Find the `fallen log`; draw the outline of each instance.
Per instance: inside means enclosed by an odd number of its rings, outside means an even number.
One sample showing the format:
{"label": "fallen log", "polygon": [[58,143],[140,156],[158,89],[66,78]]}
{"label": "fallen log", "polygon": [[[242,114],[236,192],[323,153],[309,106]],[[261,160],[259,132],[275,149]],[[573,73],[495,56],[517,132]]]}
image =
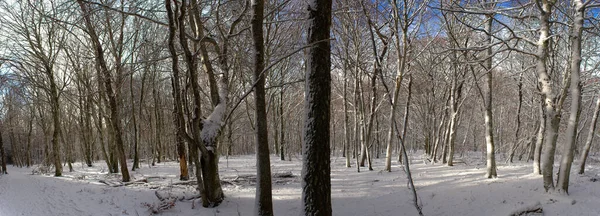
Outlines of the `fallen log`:
{"label": "fallen log", "polygon": [[526,206],[525,206],[510,213],[509,216],[526,216],[543,215],[543,209],[541,204],[539,201],[532,205]]}

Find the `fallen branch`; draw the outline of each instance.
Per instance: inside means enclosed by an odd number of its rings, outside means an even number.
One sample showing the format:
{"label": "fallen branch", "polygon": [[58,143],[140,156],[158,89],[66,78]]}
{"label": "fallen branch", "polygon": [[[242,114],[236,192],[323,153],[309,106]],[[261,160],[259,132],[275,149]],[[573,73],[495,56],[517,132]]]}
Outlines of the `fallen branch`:
{"label": "fallen branch", "polygon": [[115,182],[104,180],[99,180],[99,182],[107,185],[112,187],[116,187],[127,186],[135,184],[144,184],[148,183],[147,179],[142,179],[138,180],[130,182],[124,182],[126,183],[120,182]]}
{"label": "fallen branch", "polygon": [[541,204],[539,201],[534,204],[529,206],[526,206],[516,210],[509,214],[509,216],[517,216],[536,215],[543,215],[543,209]]}

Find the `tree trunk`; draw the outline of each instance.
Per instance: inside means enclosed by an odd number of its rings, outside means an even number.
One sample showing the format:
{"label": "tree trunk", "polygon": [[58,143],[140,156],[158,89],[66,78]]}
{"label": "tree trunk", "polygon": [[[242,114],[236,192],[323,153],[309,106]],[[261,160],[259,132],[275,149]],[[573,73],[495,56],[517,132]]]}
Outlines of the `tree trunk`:
{"label": "tree trunk", "polygon": [[533,173],[535,174],[542,175],[541,171],[540,162],[542,149],[544,141],[545,134],[546,120],[544,112],[543,98],[542,96],[542,101],[540,101],[539,108],[539,119],[540,119],[538,128],[537,132],[535,145],[533,153]]}
{"label": "tree trunk", "polygon": [[138,136],[138,130],[136,114],[134,101],[133,81],[133,77],[134,73],[131,73],[130,78],[130,93],[132,104],[131,103],[131,108],[133,132],[134,151],[134,155],[133,157],[134,159],[132,167],[132,171],[135,171],[135,169],[139,169],[139,160],[138,141],[139,143]]}
{"label": "tree trunk", "polygon": [[285,153],[284,148],[286,144],[285,134],[285,130],[284,111],[284,105],[283,101],[284,97],[284,89],[282,86],[280,90],[279,113],[279,118],[280,126],[279,130],[280,136],[279,134],[280,140],[279,149],[280,156],[280,160],[283,161],[285,160]]}
{"label": "tree trunk", "polygon": [[55,176],[62,176],[62,166],[60,156],[60,150],[59,139],[61,127],[60,112],[58,88],[56,85],[51,69],[47,68],[47,75],[50,82],[50,92],[51,110],[53,122],[52,145],[52,153],[54,161],[55,171]]}
{"label": "tree trunk", "polygon": [[330,112],[331,90],[331,77],[330,36],[332,0],[311,0],[308,5],[309,20],[308,37],[308,44],[311,44],[307,61],[307,69],[305,79],[306,84],[305,89],[305,117],[303,155],[302,180],[302,211],[301,215],[312,216],[332,216],[331,199],[330,156]]}
{"label": "tree trunk", "polygon": [[[189,175],[188,171],[185,144],[183,140],[183,134],[186,133],[185,124],[183,116],[183,109],[180,82],[180,76],[178,58],[174,43],[176,35],[176,27],[174,22],[177,15],[177,10],[173,11],[170,5],[170,0],[167,0],[167,10],[169,26],[168,46],[172,61],[172,71],[173,75],[171,79],[172,85],[172,94],[174,99],[173,120],[175,127],[177,147],[180,166],[180,180],[185,180],[189,179]],[[197,156],[197,150],[194,148],[190,148],[190,159],[195,160]]]}
{"label": "tree trunk", "polygon": [[516,122],[517,126],[515,132],[515,137],[514,142],[510,150],[508,158],[508,162],[511,163],[513,162],[513,158],[515,154],[516,149],[518,148],[519,138],[519,134],[521,123],[520,116],[522,105],[522,100],[523,96],[522,89],[522,84],[523,72],[521,72],[519,76],[519,81],[517,85],[518,97],[519,100],[517,110],[517,117]]}
{"label": "tree trunk", "polygon": [[580,163],[578,173],[580,174],[584,174],[585,170],[585,166],[588,155],[592,145],[593,140],[599,113],[600,113],[600,97],[598,97],[595,107],[594,116],[593,114],[591,125],[589,126],[589,130],[585,145],[581,154],[580,159]]}
{"label": "tree trunk", "polygon": [[7,168],[6,163],[7,163],[6,159],[6,155],[4,145],[2,138],[2,128],[0,128],[0,174],[8,174],[7,172]]}
{"label": "tree trunk", "polygon": [[[400,150],[398,157],[398,161],[402,164],[402,157],[405,152],[405,148],[406,140],[406,134],[407,132],[409,119],[411,98],[412,94],[412,84],[413,80],[412,79],[412,75],[409,75],[408,84],[408,93],[407,100],[405,106],[404,116],[403,121],[402,137],[397,140],[402,140],[403,145],[401,145]],[[408,158],[405,160],[403,161],[408,161]]]}
{"label": "tree trunk", "polygon": [[554,176],[553,169],[558,127],[560,120],[555,101],[556,97],[552,89],[552,82],[550,77],[547,72],[546,63],[549,53],[548,49],[550,37],[550,19],[552,6],[553,3],[549,1],[543,1],[540,10],[540,36],[538,44],[536,67],[538,75],[538,80],[541,90],[541,94],[545,97],[543,98],[544,110],[544,116],[545,128],[543,148],[543,152],[541,156],[541,166],[543,178],[543,184],[546,191],[554,190],[553,174]]}
{"label": "tree trunk", "polygon": [[571,102],[570,113],[566,135],[566,143],[563,149],[557,182],[557,190],[568,194],[568,189],[571,166],[573,161],[575,147],[577,142],[576,138],[579,119],[581,98],[580,69],[582,59],[581,52],[582,35],[583,29],[585,10],[585,6],[581,0],[573,0],[576,8],[571,39],[572,44],[571,51],[571,78],[570,83]]}
{"label": "tree trunk", "polygon": [[[390,172],[391,172],[392,145],[396,124],[396,113],[399,94],[406,64],[406,57],[408,50],[407,38],[407,34],[406,30],[403,25],[402,38],[402,50],[400,47],[400,38],[398,32],[400,28],[399,24],[401,20],[399,16],[399,7],[397,1],[393,1],[394,8],[393,14],[394,18],[395,36],[395,43],[397,58],[397,66],[394,91],[392,97],[392,101],[389,119],[389,129],[387,137],[386,156],[385,166],[384,170]],[[403,12],[408,9],[404,8]],[[403,22],[408,23],[406,20]],[[402,154],[399,152],[400,156]]]}
{"label": "tree trunk", "polygon": [[462,82],[458,84],[458,71],[455,71],[455,77],[453,78],[452,85],[450,104],[451,105],[448,126],[448,137],[446,145],[448,150],[448,157],[447,166],[453,166],[453,161],[455,149],[456,132],[458,123],[459,105],[461,99],[462,89]]}
{"label": "tree trunk", "polygon": [[439,123],[439,125],[435,133],[435,138],[432,156],[431,159],[435,164],[437,161],[437,154],[439,147],[440,141],[441,143],[442,130],[444,127],[445,119],[447,115],[445,109],[441,114],[441,119]]}
{"label": "tree trunk", "polygon": [[263,71],[264,69],[264,58],[263,29],[264,1],[260,0],[252,0],[252,14],[251,27],[254,51],[253,55],[254,65],[254,72],[253,76],[255,85],[254,89],[255,101],[256,145],[256,162],[257,172],[254,215],[258,216],[267,215],[273,215],[273,211],[271,183],[271,176],[270,157],[268,139],[268,131],[265,95],[265,79],[266,75]]}
{"label": "tree trunk", "polygon": [[[486,72],[488,89],[485,103],[486,109],[485,115],[486,135],[486,149],[487,153],[486,166],[486,178],[496,178],[497,176],[496,168],[495,151],[493,129],[493,117],[492,110],[493,106],[492,103],[493,83],[492,64],[493,60],[492,57],[493,53],[491,45],[487,50],[488,59],[486,61]],[[492,45],[492,30],[493,18],[490,16],[488,16],[486,30],[488,33],[487,38],[488,44]]]}

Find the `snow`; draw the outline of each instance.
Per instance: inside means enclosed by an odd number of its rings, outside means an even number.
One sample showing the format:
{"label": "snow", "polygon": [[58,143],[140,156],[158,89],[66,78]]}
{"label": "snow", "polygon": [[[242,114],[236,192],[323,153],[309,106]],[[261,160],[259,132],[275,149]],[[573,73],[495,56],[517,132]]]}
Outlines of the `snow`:
{"label": "snow", "polygon": [[[424,215],[508,215],[519,209],[526,209],[540,202],[545,215],[600,215],[600,180],[600,171],[597,161],[590,162],[585,175],[571,174],[570,196],[543,193],[541,176],[531,174],[532,170],[530,163],[498,164],[499,179],[486,179],[484,159],[474,154],[451,167],[439,164],[426,164],[416,155],[411,157],[413,176]],[[49,175],[32,175],[32,168],[21,168],[9,167],[9,174],[0,176],[0,216],[27,215],[153,215],[148,206],[160,204],[155,191],[189,197],[196,194],[193,185],[181,185],[167,186],[178,182],[178,164],[174,162],[161,163],[153,167],[146,165],[132,173],[134,180],[147,179],[147,183],[134,184],[122,187],[110,187],[98,181],[116,182],[120,177],[116,174],[106,174],[106,164],[97,161],[92,168],[77,166],[75,172],[66,172],[64,177],[53,177]],[[374,171],[361,170],[358,174],[355,167],[345,168],[345,158],[332,156],[332,206],[334,215],[416,215],[405,177],[399,166],[395,165],[391,173],[383,171],[385,159],[373,159]],[[254,203],[254,185],[243,178],[256,174],[254,155],[226,157],[222,157],[219,165],[221,178],[233,184],[224,184],[225,201],[217,208],[205,209],[196,200],[195,209],[191,200],[175,201],[175,206],[158,214],[163,215],[251,215]],[[301,190],[299,179],[301,164],[297,156],[290,161],[280,161],[276,156],[272,156],[272,173],[292,172],[296,177],[291,178],[273,179],[273,203],[275,215],[299,215]]]}
{"label": "snow", "polygon": [[222,123],[221,119],[224,117],[226,109],[225,103],[219,103],[214,109],[212,113],[203,121],[203,128],[201,132],[201,138],[204,142],[205,143],[212,143],[211,141],[217,137],[217,136],[220,131],[222,127]]}

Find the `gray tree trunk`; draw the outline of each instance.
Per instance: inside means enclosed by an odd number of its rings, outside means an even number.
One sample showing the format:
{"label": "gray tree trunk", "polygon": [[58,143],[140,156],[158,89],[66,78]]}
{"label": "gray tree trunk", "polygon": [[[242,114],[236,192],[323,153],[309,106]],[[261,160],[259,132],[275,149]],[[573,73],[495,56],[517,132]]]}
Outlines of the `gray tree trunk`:
{"label": "gray tree trunk", "polygon": [[[494,139],[493,128],[493,115],[492,110],[493,106],[492,102],[493,84],[492,63],[493,61],[492,57],[493,53],[491,46],[487,50],[488,59],[486,61],[486,68],[487,84],[488,88],[487,95],[485,103],[486,109],[485,115],[486,135],[486,149],[487,153],[486,164],[486,178],[496,178],[497,176],[496,168],[495,151]],[[488,44],[492,44],[492,29],[493,19],[490,14],[488,18],[486,25],[486,30],[488,33],[487,38]]]}
{"label": "gray tree trunk", "polygon": [[538,128],[536,138],[533,154],[533,173],[536,174],[541,175],[541,170],[540,163],[542,147],[544,142],[544,137],[546,124],[546,120],[544,112],[543,97],[542,100],[539,105],[539,119],[540,119]]}
{"label": "gray tree trunk", "polygon": [[597,122],[599,113],[600,113],[600,97],[598,97],[595,107],[594,116],[593,114],[591,125],[589,126],[589,130],[585,145],[581,154],[580,163],[578,173],[580,174],[584,174],[585,170],[585,166],[588,155],[592,145],[593,140]]}
{"label": "gray tree trunk", "polygon": [[4,145],[2,138],[2,128],[0,128],[0,174],[8,174],[7,172],[6,159],[6,155]]}
{"label": "gray tree trunk", "polygon": [[545,127],[543,149],[541,157],[541,167],[543,178],[543,184],[546,191],[554,190],[553,176],[554,154],[555,156],[556,141],[558,134],[558,129],[560,120],[555,101],[556,97],[552,89],[552,82],[550,77],[547,72],[546,63],[549,53],[548,48],[550,40],[550,17],[552,12],[553,2],[547,1],[542,1],[540,11],[540,36],[537,51],[536,69],[538,74],[538,82],[540,83],[541,93],[544,97],[544,120],[541,121],[546,123]]}
{"label": "gray tree trunk", "polygon": [[563,154],[561,160],[557,182],[557,190],[562,193],[568,193],[568,187],[571,167],[573,160],[576,143],[576,139],[580,110],[581,93],[580,74],[580,67],[582,59],[581,54],[581,47],[585,10],[585,6],[581,0],[574,0],[575,8],[575,15],[571,38],[572,45],[571,50],[571,78],[570,83],[571,102],[569,119],[566,134],[567,139],[563,149]]}

